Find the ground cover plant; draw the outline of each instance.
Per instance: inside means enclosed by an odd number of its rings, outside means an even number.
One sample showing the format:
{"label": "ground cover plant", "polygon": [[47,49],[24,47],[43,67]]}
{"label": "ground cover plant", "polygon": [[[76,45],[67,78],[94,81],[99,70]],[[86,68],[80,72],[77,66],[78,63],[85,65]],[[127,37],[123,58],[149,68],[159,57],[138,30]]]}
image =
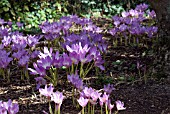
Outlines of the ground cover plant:
{"label": "ground cover plant", "polygon": [[[156,15],[154,11],[148,11],[148,5],[143,3],[128,11],[121,13],[121,16],[113,16],[108,28],[106,28],[100,25],[101,23],[88,18],[82,18],[76,15],[64,16],[57,21],[52,22],[46,21],[39,25],[39,31],[32,34],[22,32],[24,28],[23,23],[17,22],[15,28],[12,22],[0,19],[0,79],[2,83],[0,87],[0,113],[5,114],[14,114],[19,113],[23,114],[30,113],[58,114],[63,113],[78,114],[76,113],[91,114],[133,113],[133,107],[135,102],[128,93],[134,92],[134,85],[141,86],[144,91],[148,83],[154,78],[151,64],[153,61],[154,56],[152,52],[157,41],[157,32],[158,28],[155,25],[155,19]],[[165,102],[168,99],[168,92],[163,99],[155,98],[161,102],[150,102],[152,108],[159,107],[159,110],[153,110],[152,113],[164,113],[168,112],[168,102]],[[120,85],[123,84],[131,84],[130,89],[122,91],[121,87],[126,88],[126,85]],[[151,111],[143,109],[141,113],[150,113]],[[134,110],[136,114],[141,111]],[[128,105],[128,102],[132,102],[133,103]],[[162,93],[166,92],[166,88]],[[140,101],[144,103],[148,101]]]}

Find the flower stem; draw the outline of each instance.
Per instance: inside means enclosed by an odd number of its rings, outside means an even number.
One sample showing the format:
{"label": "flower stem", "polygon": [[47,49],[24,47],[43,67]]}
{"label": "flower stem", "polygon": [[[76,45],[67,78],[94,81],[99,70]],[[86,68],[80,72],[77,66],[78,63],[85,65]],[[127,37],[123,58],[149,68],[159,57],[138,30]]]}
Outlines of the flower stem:
{"label": "flower stem", "polygon": [[105,104],[105,108],[106,114],[108,114],[107,104]]}
{"label": "flower stem", "polygon": [[103,107],[101,105],[101,114],[103,114]]}
{"label": "flower stem", "polygon": [[88,103],[88,114],[90,114],[90,103]]}
{"label": "flower stem", "polygon": [[58,114],[60,114],[60,104],[58,107]]}
{"label": "flower stem", "polygon": [[53,113],[50,102],[49,100],[49,110],[50,114],[54,114]]}
{"label": "flower stem", "polygon": [[84,114],[84,107],[82,107],[82,114]]}

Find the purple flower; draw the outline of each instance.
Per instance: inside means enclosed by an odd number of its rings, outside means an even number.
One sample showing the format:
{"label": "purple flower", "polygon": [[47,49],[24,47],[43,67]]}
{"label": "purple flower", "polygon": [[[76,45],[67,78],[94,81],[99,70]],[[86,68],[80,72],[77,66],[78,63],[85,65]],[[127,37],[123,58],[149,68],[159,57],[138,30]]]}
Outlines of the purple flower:
{"label": "purple flower", "polygon": [[66,47],[66,49],[70,52],[75,52],[79,54],[79,53],[83,53],[83,54],[88,52],[90,49],[89,47],[88,49],[88,44],[86,44],[83,48],[81,42],[78,43],[80,44],[73,44],[70,48],[67,44]]}
{"label": "purple flower", "polygon": [[36,45],[36,43],[37,45],[39,40],[38,37],[34,35],[32,36],[33,35],[28,35],[27,38],[27,44],[31,47]]}
{"label": "purple flower", "polygon": [[0,18],[0,25],[2,25],[6,23],[7,22],[3,21],[5,20]]}
{"label": "purple flower", "polygon": [[127,29],[127,25],[123,24],[122,23],[119,27],[120,31],[122,32],[126,30]]}
{"label": "purple flower", "polygon": [[128,12],[122,12],[121,16],[122,14],[122,18],[123,16],[125,18],[129,16],[131,14]]}
{"label": "purple flower", "polygon": [[114,24],[117,28],[120,24],[120,21],[114,21]]}
{"label": "purple flower", "polygon": [[35,69],[35,70],[31,68],[29,68],[27,69],[31,71],[31,74],[35,75],[40,74],[40,76],[46,76],[46,71],[43,67],[39,66],[38,67],[36,63],[33,63],[33,65]]}
{"label": "purple flower", "polygon": [[148,7],[148,5],[144,3],[143,4],[137,5],[135,9],[136,10],[141,11],[145,11]]}
{"label": "purple flower", "polygon": [[75,52],[70,52],[69,55],[70,59],[71,59],[73,64],[78,64],[79,62],[79,55]]}
{"label": "purple flower", "polygon": [[8,65],[13,59],[10,57],[9,58],[10,52],[7,53],[5,50],[0,50],[1,55],[0,58],[0,68],[6,68]]}
{"label": "purple flower", "polygon": [[27,37],[22,35],[23,34],[14,34],[10,37],[12,37],[12,42],[16,45],[24,45],[25,48],[27,44]]}
{"label": "purple flower", "polygon": [[114,103],[116,103],[117,110],[125,110],[126,108],[125,106],[124,108],[124,103],[119,100],[118,100]]}
{"label": "purple flower", "polygon": [[110,85],[109,83],[108,85],[104,85],[104,92],[109,93],[107,94],[111,94],[112,91],[115,90],[115,89],[112,84]]}
{"label": "purple flower", "polygon": [[46,56],[48,57],[37,60],[38,67],[39,66],[43,68],[43,69],[48,70],[50,69],[52,65],[52,61],[54,61],[50,58],[52,57]]}
{"label": "purple flower", "polygon": [[103,97],[100,96],[99,98],[101,106],[102,104],[107,102],[109,98],[109,95],[106,94],[106,92],[101,96]]}
{"label": "purple flower", "polygon": [[19,28],[23,26],[23,23],[18,22],[16,23]]}
{"label": "purple flower", "polygon": [[52,57],[52,53],[53,49],[51,47],[49,51],[47,47],[44,47],[44,53],[40,52],[38,56],[39,56],[40,60],[42,58],[46,58],[47,56]]}
{"label": "purple flower", "polygon": [[0,106],[0,114],[7,114],[7,111],[4,107]]}
{"label": "purple flower", "polygon": [[[0,112],[4,112],[2,114],[8,114],[5,112],[8,111],[9,114],[16,114],[19,111],[19,107],[17,103],[12,103],[11,99],[8,100],[8,102],[2,102],[0,103],[2,105],[0,106]],[[3,107],[2,110],[1,107]],[[5,110],[6,109],[6,111]],[[5,108],[5,109],[4,108]]]}
{"label": "purple flower", "polygon": [[40,51],[36,50],[32,52],[31,57],[31,58],[35,58],[39,56],[38,55],[40,54]]}
{"label": "purple flower", "polygon": [[105,61],[101,59],[103,58],[98,57],[100,58],[97,58],[94,65],[98,67],[102,70],[105,70],[104,66],[102,65],[104,62]]}
{"label": "purple flower", "polygon": [[110,98],[106,103],[111,113],[112,108],[113,110],[114,104],[112,106],[111,101]]}
{"label": "purple flower", "polygon": [[70,81],[76,88],[80,90],[83,89],[83,82],[81,78],[80,79],[78,74],[77,76],[77,72],[76,74],[68,75],[67,77],[68,81]]}
{"label": "purple flower", "polygon": [[85,107],[87,104],[89,100],[84,98],[85,97],[81,97],[77,100],[79,104],[83,107]]}
{"label": "purple flower", "polygon": [[7,24],[11,27],[13,23],[10,21],[8,21]]}
{"label": "purple flower", "polygon": [[27,50],[26,50],[22,48],[16,52],[15,51],[12,55],[13,57],[18,59],[19,60],[22,56],[27,55],[28,55],[28,54]]}
{"label": "purple flower", "polygon": [[154,10],[150,11],[152,12],[148,12],[149,16],[149,17],[154,18],[156,17],[156,14]]}
{"label": "purple flower", "polygon": [[4,36],[2,42],[4,46],[9,46],[11,44],[12,40],[10,36]]}
{"label": "purple flower", "polygon": [[63,66],[62,60],[63,60],[61,56],[59,56],[59,52],[57,50],[55,55],[53,55],[53,60],[52,58],[53,62],[52,60],[52,65],[56,67],[57,68],[59,68]]}
{"label": "purple flower", "polygon": [[86,97],[90,98],[92,93],[94,92],[94,89],[90,87],[91,88],[85,87],[83,90],[84,93]]}
{"label": "purple flower", "polygon": [[118,31],[118,29],[116,28],[114,28],[110,30],[109,32],[112,36],[116,36],[115,35]]}
{"label": "purple flower", "polygon": [[60,106],[61,106],[62,103],[64,98],[63,94],[57,91],[58,92],[52,93],[51,100],[53,101]]}
{"label": "purple flower", "polygon": [[50,98],[53,92],[54,88],[51,84],[47,89],[47,85],[46,84],[44,89],[40,88],[39,90],[40,94],[41,94],[49,98]]}
{"label": "purple flower", "polygon": [[138,11],[132,9],[130,10],[129,11],[129,12],[132,17],[138,16]]}
{"label": "purple flower", "polygon": [[69,67],[72,65],[72,62],[69,56],[65,53],[64,52],[61,59],[63,66],[64,66],[68,68]]}
{"label": "purple flower", "polygon": [[18,61],[19,65],[24,66],[27,64],[28,64],[29,60],[30,57],[26,55],[24,56],[22,56],[19,61],[19,63]]}
{"label": "purple flower", "polygon": [[46,80],[42,77],[39,77],[35,78],[37,84],[36,88],[39,89],[41,85],[45,85],[46,84]]}
{"label": "purple flower", "polygon": [[91,96],[92,100],[96,102],[99,97],[100,97],[101,93],[100,93],[97,91],[93,91],[91,94]]}

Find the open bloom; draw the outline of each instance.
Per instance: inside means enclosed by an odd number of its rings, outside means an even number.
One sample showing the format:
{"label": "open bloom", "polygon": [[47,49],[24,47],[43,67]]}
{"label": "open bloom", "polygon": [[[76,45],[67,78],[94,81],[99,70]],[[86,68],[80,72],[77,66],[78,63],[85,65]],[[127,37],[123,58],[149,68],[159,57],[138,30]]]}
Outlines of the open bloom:
{"label": "open bloom", "polygon": [[125,106],[124,108],[124,103],[119,100],[117,100],[116,103],[117,110],[125,110],[126,108]]}
{"label": "open bloom", "polygon": [[69,81],[78,89],[80,90],[83,89],[83,82],[81,78],[80,79],[78,74],[77,76],[77,72],[76,74],[72,74],[67,76],[68,80]]}
{"label": "open bloom", "polygon": [[29,68],[27,69],[31,71],[31,74],[35,75],[39,74],[41,76],[45,76],[46,75],[46,71],[43,67],[39,66],[35,63],[33,63],[33,65],[35,69],[35,70],[31,68]]}
{"label": "open bloom", "polygon": [[12,103],[12,100],[10,99],[6,102],[4,102],[0,101],[0,114],[7,114],[7,112],[10,114],[15,114],[19,111],[19,107],[17,103]]}
{"label": "open bloom", "polygon": [[64,98],[63,94],[57,91],[58,92],[52,93],[51,100],[53,101],[60,106],[62,103]]}
{"label": "open bloom", "polygon": [[44,89],[40,88],[39,90],[40,94],[41,94],[47,97],[51,97],[51,96],[53,92],[54,88],[51,84],[47,89],[47,84]]}
{"label": "open bloom", "polygon": [[39,89],[41,85],[45,85],[46,84],[46,80],[42,77],[35,77],[37,78],[33,78],[35,79],[37,84],[36,88]]}
{"label": "open bloom", "polygon": [[109,85],[104,85],[104,91],[109,94],[113,91],[111,90],[115,90],[115,89],[112,84],[107,84]]}
{"label": "open bloom", "polygon": [[99,97],[100,103],[100,105],[104,105],[102,104],[105,103],[108,101],[109,97],[110,96],[106,94],[106,92],[101,96],[103,97]]}
{"label": "open bloom", "polygon": [[81,97],[77,100],[79,104],[83,107],[85,107],[87,104],[89,100],[83,97]]}

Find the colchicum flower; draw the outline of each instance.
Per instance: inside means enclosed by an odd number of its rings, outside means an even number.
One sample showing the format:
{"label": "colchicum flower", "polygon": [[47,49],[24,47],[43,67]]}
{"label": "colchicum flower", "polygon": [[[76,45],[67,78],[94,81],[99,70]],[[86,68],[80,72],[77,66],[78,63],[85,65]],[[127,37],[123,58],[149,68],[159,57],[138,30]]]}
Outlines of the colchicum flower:
{"label": "colchicum flower", "polygon": [[51,100],[55,102],[57,105],[61,106],[62,103],[64,98],[63,94],[57,91],[58,92],[52,93]]}
{"label": "colchicum flower", "polygon": [[126,108],[125,106],[124,108],[124,103],[119,100],[118,100],[114,103],[116,103],[117,110],[125,110]]}
{"label": "colchicum flower", "polygon": [[37,84],[36,88],[39,89],[41,85],[46,85],[46,80],[42,77],[38,77],[36,78],[35,79]]}
{"label": "colchicum flower", "polygon": [[109,94],[111,94],[112,91],[115,90],[115,89],[112,84],[107,84],[109,85],[104,85],[104,90],[103,88],[104,92],[105,92]]}
{"label": "colchicum flower", "polygon": [[89,100],[83,97],[81,97],[77,100],[80,105],[80,106],[85,107],[87,104]]}
{"label": "colchicum flower", "polygon": [[39,90],[40,94],[41,94],[49,98],[50,98],[53,93],[54,88],[51,84],[47,89],[47,85],[46,84],[44,89],[40,88]]}
{"label": "colchicum flower", "polygon": [[12,100],[10,99],[9,98],[8,102],[4,102],[0,101],[0,114],[14,114],[18,113],[19,109],[19,107],[17,103],[12,103]]}
{"label": "colchicum flower", "polygon": [[70,81],[76,88],[80,90],[83,89],[83,82],[81,78],[78,77],[80,76],[76,74],[72,74],[67,76],[68,81]]}

